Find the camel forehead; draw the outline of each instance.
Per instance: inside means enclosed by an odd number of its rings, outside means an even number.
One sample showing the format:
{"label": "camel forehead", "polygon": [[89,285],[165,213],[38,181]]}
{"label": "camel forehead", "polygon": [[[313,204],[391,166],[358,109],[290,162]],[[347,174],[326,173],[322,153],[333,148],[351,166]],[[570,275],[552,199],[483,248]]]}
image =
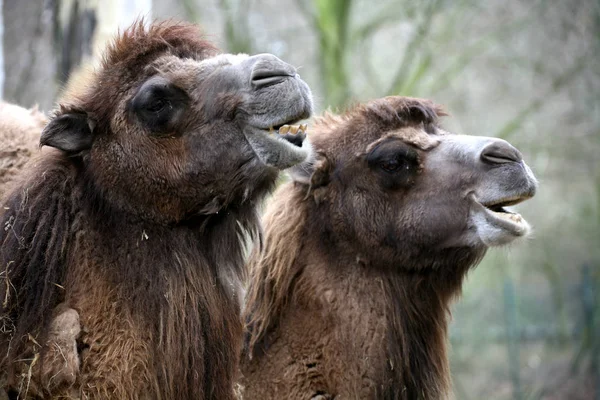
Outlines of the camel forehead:
{"label": "camel forehead", "polygon": [[249,55],[240,53],[241,54],[220,54],[203,60],[199,60],[192,58],[181,58],[171,54],[162,56],[157,59],[150,65],[146,69],[146,73],[151,76],[154,73],[159,73],[170,77],[177,80],[184,81],[179,83],[186,83],[190,84],[206,76],[219,67],[239,64],[250,57]]}
{"label": "camel forehead", "polygon": [[391,131],[386,133],[380,138],[369,144],[366,149],[366,152],[369,152],[381,142],[391,139],[395,139],[400,140],[421,150],[427,151],[437,146],[440,142],[439,138],[427,133],[423,127],[416,127],[411,126]]}
{"label": "camel forehead", "polygon": [[155,69],[159,71],[173,71],[181,69],[186,70],[195,70],[199,71],[206,70],[211,70],[219,66],[232,65],[236,65],[247,59],[249,55],[241,53],[239,54],[221,54],[208,58],[202,60],[198,60],[194,58],[183,58],[170,54],[164,55],[156,59],[148,68]]}
{"label": "camel forehead", "polygon": [[316,148],[333,156],[337,155],[341,157],[348,153],[354,154],[367,152],[380,142],[389,139],[396,139],[401,140],[421,150],[429,150],[438,145],[441,137],[447,133],[440,129],[438,121],[440,117],[447,115],[443,107],[428,100],[399,96],[390,96],[385,98],[374,100],[368,103],[355,106],[342,115],[326,114],[315,121],[314,128],[315,133],[311,138]]}
{"label": "camel forehead", "polygon": [[399,140],[416,148],[425,151],[431,150],[439,145],[442,136],[450,134],[437,127],[428,128],[429,134],[422,125],[411,125],[398,128],[380,131],[377,127],[372,127],[367,124],[359,128],[340,128],[317,132],[310,138],[317,149],[333,156],[342,156],[350,151],[357,156],[361,156],[373,150],[378,144],[391,139]]}
{"label": "camel forehead", "polygon": [[221,53],[213,44],[206,40],[198,26],[192,24],[168,22],[156,23],[146,26],[141,20],[124,31],[109,44],[104,53],[100,67],[96,70],[85,74],[85,84],[77,84],[71,87],[63,98],[63,102],[84,109],[100,118],[105,118],[112,112],[115,105],[124,94],[130,94],[130,90],[152,74],[156,73],[156,69],[148,68],[154,65],[158,59],[167,59],[170,54],[172,64],[175,59],[183,60],[205,60]]}

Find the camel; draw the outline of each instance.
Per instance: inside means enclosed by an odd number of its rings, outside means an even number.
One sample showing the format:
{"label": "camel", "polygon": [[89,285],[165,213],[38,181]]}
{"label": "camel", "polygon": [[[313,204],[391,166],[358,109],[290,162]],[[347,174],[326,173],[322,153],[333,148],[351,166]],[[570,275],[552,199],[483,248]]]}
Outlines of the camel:
{"label": "camel", "polygon": [[40,135],[47,122],[46,116],[35,107],[30,109],[26,109],[17,105],[4,102],[0,102],[0,143],[3,143],[0,147],[0,197],[8,188],[10,184],[16,177],[28,160],[38,151]]}
{"label": "camel", "polygon": [[107,48],[101,65],[85,83],[66,93],[41,134],[40,143],[47,151],[32,159],[1,202],[0,259],[2,315],[0,372],[5,373],[9,398],[64,399],[234,399],[242,334],[241,310],[241,281],[247,239],[261,237],[257,208],[274,187],[279,172],[310,158],[311,146],[305,139],[306,125],[292,125],[312,115],[312,94],[294,67],[267,53],[254,56],[223,54],[204,38],[197,26],[169,21],[148,24],[139,21],[119,35]]}
{"label": "camel", "polygon": [[248,290],[245,302],[246,339],[241,364],[245,399],[450,399],[452,394],[447,352],[449,305],[460,293],[465,274],[479,262],[489,247],[504,245],[526,235],[530,227],[521,216],[504,208],[533,197],[538,183],[518,150],[502,139],[451,134],[440,128],[439,121],[445,110],[428,100],[389,96],[353,108],[343,115],[326,115],[311,125],[310,138],[316,158],[291,169],[292,180],[277,190],[264,215],[265,247],[254,252],[249,262]]}

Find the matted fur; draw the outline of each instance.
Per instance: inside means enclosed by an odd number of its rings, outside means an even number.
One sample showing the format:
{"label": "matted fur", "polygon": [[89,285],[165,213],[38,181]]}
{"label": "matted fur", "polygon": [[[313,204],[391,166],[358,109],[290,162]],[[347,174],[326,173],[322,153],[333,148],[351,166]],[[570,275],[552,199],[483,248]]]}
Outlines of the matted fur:
{"label": "matted fur", "polygon": [[268,208],[262,219],[264,225],[271,227],[265,234],[263,245],[254,250],[248,263],[248,270],[251,275],[249,279],[250,284],[246,302],[249,330],[253,334],[247,338],[247,345],[250,350],[254,348],[276,322],[276,317],[282,313],[288,299],[294,279],[302,266],[295,263],[300,254],[307,216],[303,201],[304,194],[299,191],[292,191],[287,187],[291,184],[284,184],[277,189]]}
{"label": "matted fur", "polygon": [[38,152],[40,134],[47,122],[46,116],[35,107],[31,109],[26,109],[16,105],[4,102],[0,102],[0,143],[3,143],[0,147],[0,197],[9,190],[9,186],[19,173],[30,158]]}

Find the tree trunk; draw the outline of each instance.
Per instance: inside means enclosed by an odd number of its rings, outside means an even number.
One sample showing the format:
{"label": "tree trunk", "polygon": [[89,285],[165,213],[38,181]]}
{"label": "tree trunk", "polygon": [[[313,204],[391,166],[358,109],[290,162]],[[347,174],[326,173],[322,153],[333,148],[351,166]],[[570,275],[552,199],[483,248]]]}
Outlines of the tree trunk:
{"label": "tree trunk", "polygon": [[0,0],[4,21],[4,70],[0,59],[0,85],[4,76],[4,100],[28,107],[37,104],[44,111],[51,110],[61,87],[81,63],[96,62],[108,41],[116,34],[118,29],[123,30],[137,18],[144,17],[147,22],[151,21],[152,0],[46,0],[42,1]]}
{"label": "tree trunk", "polygon": [[51,108],[58,89],[56,81],[56,58],[53,38],[54,34],[54,25],[55,5],[54,1],[37,1],[5,0],[2,5],[2,11],[4,19],[4,78],[4,99],[28,107],[38,104],[41,109],[47,110]]}
{"label": "tree trunk", "polygon": [[4,49],[3,45],[4,39],[4,31],[3,8],[3,0],[0,0],[0,99],[3,99],[4,87]]}

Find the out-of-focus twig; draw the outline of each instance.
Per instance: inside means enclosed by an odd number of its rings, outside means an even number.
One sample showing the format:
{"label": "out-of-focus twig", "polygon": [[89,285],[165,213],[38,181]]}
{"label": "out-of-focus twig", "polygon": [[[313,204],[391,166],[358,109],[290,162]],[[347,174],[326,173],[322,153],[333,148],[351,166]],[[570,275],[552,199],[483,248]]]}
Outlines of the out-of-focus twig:
{"label": "out-of-focus twig", "polygon": [[400,65],[397,69],[388,89],[386,94],[401,94],[403,88],[406,83],[406,79],[410,65],[414,60],[418,50],[423,44],[431,30],[431,22],[435,15],[439,12],[440,8],[441,0],[429,0],[424,8],[423,15],[420,22],[416,28],[415,33],[405,48]]}
{"label": "out-of-focus twig", "polygon": [[230,0],[220,0],[219,3],[224,19],[225,27],[225,35],[228,51],[235,53],[252,53],[253,48],[252,37],[248,24],[248,9],[250,1],[241,1],[234,5]]}
{"label": "out-of-focus twig", "polygon": [[587,64],[590,58],[586,55],[581,57],[564,73],[555,78],[546,94],[533,100],[526,106],[513,118],[500,129],[498,131],[495,136],[500,138],[507,139],[514,134],[531,115],[541,109],[547,102],[548,98],[557,92],[561,89],[580,73]]}

